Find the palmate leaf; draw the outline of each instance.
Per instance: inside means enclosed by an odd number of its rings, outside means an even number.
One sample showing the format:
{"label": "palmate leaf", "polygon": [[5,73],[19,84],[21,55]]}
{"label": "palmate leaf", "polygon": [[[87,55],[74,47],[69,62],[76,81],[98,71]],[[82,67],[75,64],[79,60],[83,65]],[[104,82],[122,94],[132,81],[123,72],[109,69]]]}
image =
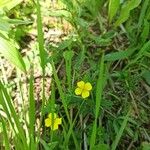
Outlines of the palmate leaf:
{"label": "palmate leaf", "polygon": [[26,72],[26,69],[25,64],[20,54],[16,48],[13,42],[12,42],[1,37],[0,38],[0,53],[7,59],[17,67],[23,71],[24,72]]}
{"label": "palmate leaf", "polygon": [[118,19],[115,23],[115,26],[118,26],[123,23],[129,18],[130,12],[132,10],[137,7],[138,7],[141,2],[141,0],[132,0],[125,2],[125,3],[122,7],[119,18]]}

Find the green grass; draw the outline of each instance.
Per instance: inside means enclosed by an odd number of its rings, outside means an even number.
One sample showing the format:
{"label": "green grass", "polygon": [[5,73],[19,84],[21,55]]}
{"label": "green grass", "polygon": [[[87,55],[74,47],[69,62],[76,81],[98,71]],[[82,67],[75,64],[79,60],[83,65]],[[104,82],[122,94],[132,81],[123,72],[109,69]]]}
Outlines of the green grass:
{"label": "green grass", "polygon": [[[129,0],[125,1],[113,0],[106,1],[102,0],[73,0],[71,1],[61,0],[54,2],[38,0],[34,1],[23,1],[17,2],[13,0],[10,2],[4,0],[5,3],[0,2],[0,72],[0,149],[33,150],[97,150],[148,150],[150,146],[150,130],[149,126],[150,108],[150,48],[150,0]],[[62,123],[59,125],[57,130],[53,130],[49,127],[45,127],[45,121],[49,113],[56,113],[58,118],[62,118]],[[78,81],[91,82],[92,88],[88,97],[84,99],[82,94],[89,91],[85,87],[79,87]],[[76,95],[75,91],[77,87],[82,90],[80,95]],[[53,115],[51,122],[56,121]]]}

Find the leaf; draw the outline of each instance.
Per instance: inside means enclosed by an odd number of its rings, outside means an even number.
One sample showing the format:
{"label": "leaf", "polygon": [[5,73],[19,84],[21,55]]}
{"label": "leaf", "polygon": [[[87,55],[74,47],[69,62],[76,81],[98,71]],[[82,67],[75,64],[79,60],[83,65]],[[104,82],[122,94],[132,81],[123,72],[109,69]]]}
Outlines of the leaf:
{"label": "leaf", "polygon": [[16,19],[6,19],[7,22],[11,24],[18,25],[24,25],[34,23],[32,21],[26,20],[27,21]]}
{"label": "leaf", "polygon": [[73,41],[72,39],[69,39],[62,41],[59,45],[58,49],[63,50],[67,48],[68,47],[70,47]]}
{"label": "leaf", "polygon": [[3,135],[5,144],[5,150],[10,150],[10,145],[8,135],[7,131],[8,133],[7,129],[7,125],[3,118],[0,116],[1,117],[1,121],[3,129],[3,133],[2,131]]}
{"label": "leaf", "polygon": [[8,32],[10,29],[10,24],[5,20],[1,17],[0,18],[1,22],[0,20],[0,30],[3,31]]}
{"label": "leaf", "polygon": [[150,143],[146,142],[142,142],[142,150],[150,150]]}
{"label": "leaf", "polygon": [[139,32],[143,23],[145,16],[147,10],[149,6],[148,3],[149,5],[149,0],[145,0],[142,4],[142,7],[140,13],[138,24],[138,32]]}
{"label": "leaf", "polygon": [[17,19],[13,19],[5,18],[4,20],[4,18],[0,16],[0,21],[1,19],[0,24],[0,29],[1,31],[5,31],[8,32],[11,28],[11,24],[17,25],[21,25],[33,23],[30,21],[25,21]]}
{"label": "leaf", "polygon": [[148,42],[144,43],[143,47],[141,48],[137,55],[136,59],[134,60],[137,60],[141,58],[146,52],[150,50],[150,39]]}
{"label": "leaf", "polygon": [[0,53],[7,59],[17,67],[23,71],[24,72],[26,72],[26,69],[25,64],[20,54],[14,45],[14,43],[1,37],[0,38]]}
{"label": "leaf", "polygon": [[150,71],[147,70],[143,72],[142,75],[142,76],[149,85],[150,85]]}
{"label": "leaf", "polygon": [[50,11],[50,14],[49,15],[53,17],[61,17],[70,18],[71,17],[71,13],[69,11],[65,10],[54,10]]}
{"label": "leaf", "polygon": [[147,39],[149,36],[150,26],[148,21],[146,20],[144,20],[144,25],[143,30],[140,36],[141,40],[141,43],[145,43]]}
{"label": "leaf", "polygon": [[129,110],[123,121],[119,130],[116,136],[114,141],[113,141],[111,150],[116,150],[117,147],[121,138],[126,127],[128,122],[131,111],[131,108],[129,108]]}
{"label": "leaf", "polygon": [[109,5],[108,12],[109,22],[111,22],[113,18],[116,14],[120,4],[120,0],[109,0]]}
{"label": "leaf", "polygon": [[137,7],[138,7],[141,2],[141,0],[129,0],[131,1],[127,1],[122,7],[119,18],[118,19],[115,23],[115,26],[118,26],[123,23],[129,18],[130,12],[132,10]]}
{"label": "leaf", "polygon": [[0,3],[0,9],[6,8],[5,9],[9,10],[13,8],[23,1],[24,0],[1,0]]}
{"label": "leaf", "polygon": [[94,150],[108,150],[109,148],[109,146],[105,144],[98,144],[100,145],[96,145],[91,149]]}
{"label": "leaf", "polygon": [[40,137],[40,142],[43,146],[45,150],[53,150],[58,144],[58,142],[52,142],[48,144],[42,139]]}
{"label": "leaf", "polygon": [[66,51],[63,53],[63,57],[66,58],[64,59],[68,61],[71,60],[74,54],[73,51]]}
{"label": "leaf", "polygon": [[92,15],[93,18],[94,16],[94,18],[98,16],[99,10],[101,6],[101,2],[103,1],[99,0],[91,0],[93,1],[89,0],[86,0],[84,4],[81,5],[85,5],[89,11]]}
{"label": "leaf", "polygon": [[138,48],[136,47],[132,47],[128,48],[128,49],[123,51],[115,52],[108,54],[104,57],[105,61],[114,61],[123,59],[127,58],[133,54],[133,52]]}

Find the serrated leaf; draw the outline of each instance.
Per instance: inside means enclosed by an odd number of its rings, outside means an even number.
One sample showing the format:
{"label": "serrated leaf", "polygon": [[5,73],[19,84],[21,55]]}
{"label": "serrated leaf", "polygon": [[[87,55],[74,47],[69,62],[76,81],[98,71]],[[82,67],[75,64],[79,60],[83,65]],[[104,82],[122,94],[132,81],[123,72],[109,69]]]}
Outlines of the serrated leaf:
{"label": "serrated leaf", "polygon": [[14,43],[1,37],[0,38],[0,53],[7,59],[17,67],[23,71],[24,72],[26,72],[26,69],[25,64],[20,54],[14,45]]}
{"label": "serrated leaf", "polygon": [[113,18],[116,14],[120,4],[120,0],[109,0],[109,9],[108,10],[109,22],[111,22]]}
{"label": "serrated leaf", "polygon": [[118,26],[123,23],[129,18],[130,12],[132,10],[137,7],[138,7],[141,2],[141,0],[129,0],[131,1],[127,1],[122,7],[119,18],[118,19],[115,23],[115,26]]}

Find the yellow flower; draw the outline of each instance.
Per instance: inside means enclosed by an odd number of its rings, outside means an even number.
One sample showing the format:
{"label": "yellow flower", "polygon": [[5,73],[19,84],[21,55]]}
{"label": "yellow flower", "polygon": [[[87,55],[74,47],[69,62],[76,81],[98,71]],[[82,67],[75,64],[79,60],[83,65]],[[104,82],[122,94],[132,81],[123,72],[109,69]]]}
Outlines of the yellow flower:
{"label": "yellow flower", "polygon": [[59,126],[62,122],[62,118],[58,118],[56,115],[56,113],[51,113],[47,116],[49,117],[45,119],[45,125],[46,127],[50,127],[53,131],[54,130],[58,129],[58,124]]}
{"label": "yellow flower", "polygon": [[92,86],[89,82],[85,83],[84,81],[81,81],[77,83],[77,88],[75,89],[75,93],[76,95],[80,95],[83,97],[81,98],[85,98],[89,97],[90,93],[91,89],[92,91]]}

